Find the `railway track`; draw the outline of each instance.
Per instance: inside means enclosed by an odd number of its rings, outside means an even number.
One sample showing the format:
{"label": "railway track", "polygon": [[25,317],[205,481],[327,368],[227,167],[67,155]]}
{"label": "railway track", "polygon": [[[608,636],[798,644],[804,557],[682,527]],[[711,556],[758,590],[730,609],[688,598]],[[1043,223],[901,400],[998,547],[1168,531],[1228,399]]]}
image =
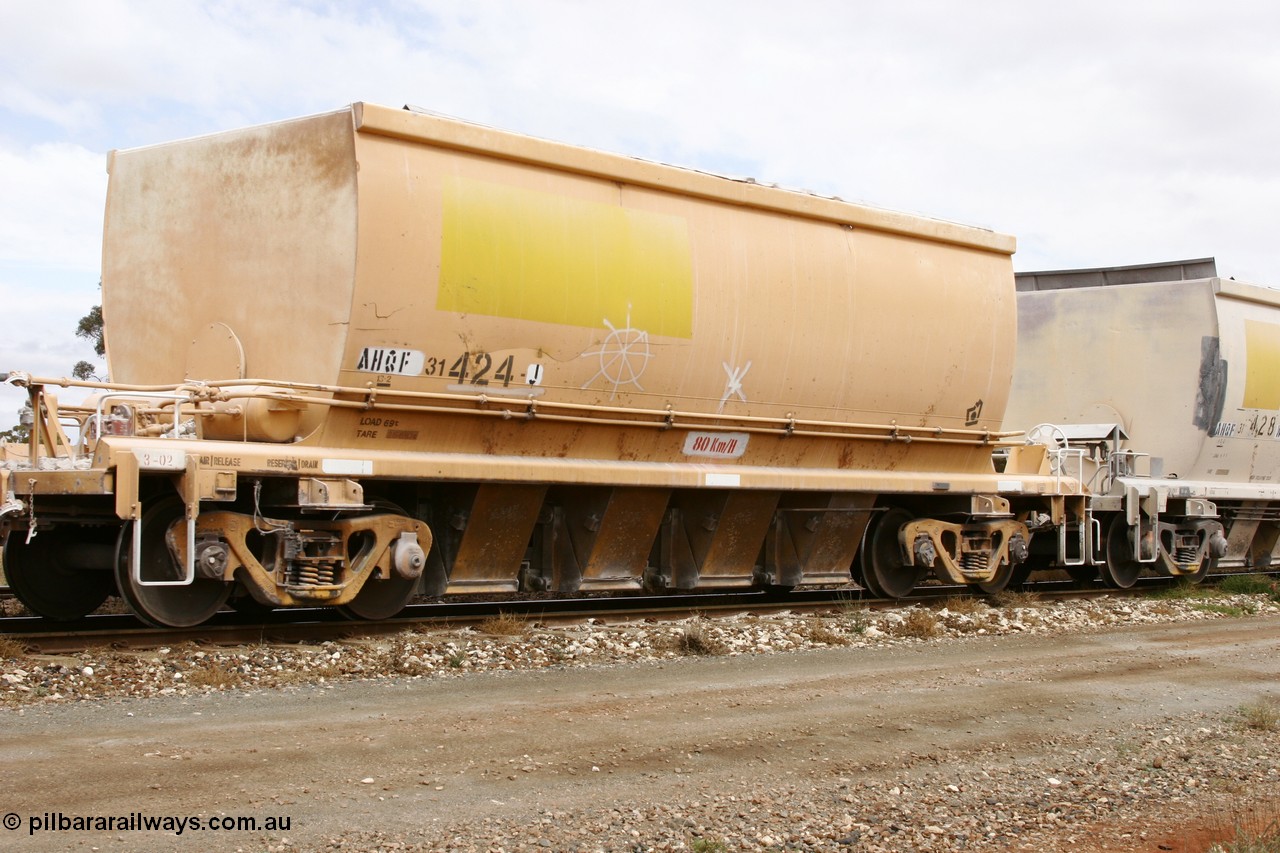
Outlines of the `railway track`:
{"label": "railway track", "polygon": [[[563,599],[557,598],[454,601],[412,604],[395,618],[373,621],[351,620],[332,608],[281,610],[251,616],[226,609],[204,624],[189,629],[159,629],[146,626],[130,614],[98,613],[70,623],[59,623],[32,616],[0,617],[0,634],[36,653],[55,654],[75,652],[94,647],[151,648],[186,643],[221,646],[255,643],[296,643],[383,636],[422,629],[473,626],[504,614],[543,624],[569,623],[590,619],[615,621],[676,620],[697,613],[711,616],[741,613],[814,612],[840,607],[890,608],[932,604],[950,597],[972,595],[964,586],[932,585],[920,587],[911,597],[896,599],[873,598],[863,589],[839,588],[777,594],[758,592],[665,596],[645,595]],[[1174,584],[1171,579],[1149,576],[1129,590],[1116,590],[1100,586],[1082,587],[1070,581],[1041,581],[1028,590],[1043,598],[1054,599],[1139,595]]]}

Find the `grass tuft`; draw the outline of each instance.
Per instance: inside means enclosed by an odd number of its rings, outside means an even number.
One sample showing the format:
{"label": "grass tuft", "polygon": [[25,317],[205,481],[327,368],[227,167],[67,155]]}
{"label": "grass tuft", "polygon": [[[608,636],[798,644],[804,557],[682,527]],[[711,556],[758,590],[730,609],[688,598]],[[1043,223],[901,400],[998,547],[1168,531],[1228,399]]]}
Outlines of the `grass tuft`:
{"label": "grass tuft", "polygon": [[1180,581],[1174,585],[1150,592],[1147,597],[1154,600],[1172,600],[1205,599],[1211,598],[1219,594],[1215,588],[1204,586],[1184,580]]}
{"label": "grass tuft", "polygon": [[725,842],[703,838],[694,838],[689,843],[689,849],[695,853],[728,853],[729,848]]}
{"label": "grass tuft", "polygon": [[183,680],[187,685],[195,687],[207,687],[220,689],[235,687],[241,684],[243,679],[243,674],[234,668],[230,668],[220,662],[214,662],[208,666],[195,669],[184,674]]}
{"label": "grass tuft", "polygon": [[1193,605],[1194,609],[1202,611],[1235,618],[1256,614],[1256,608],[1248,605],[1220,604],[1212,603],[1202,603]]}
{"label": "grass tuft", "polygon": [[705,622],[699,617],[683,625],[679,634],[665,636],[659,639],[657,646],[659,650],[672,651],[686,655],[712,656],[726,653],[727,648],[721,641],[714,637]]}
{"label": "grass tuft", "polygon": [[526,617],[500,611],[498,615],[489,617],[483,620],[477,627],[481,633],[500,636],[521,636],[528,630],[528,623]]}
{"label": "grass tuft", "polygon": [[1250,574],[1246,575],[1232,575],[1225,577],[1219,582],[1218,587],[1222,592],[1229,594],[1258,595],[1266,595],[1274,601],[1280,601],[1280,584],[1268,576],[1260,574]]}
{"label": "grass tuft", "polygon": [[1280,731],[1280,702],[1271,698],[1266,698],[1241,706],[1237,711],[1237,719],[1242,729],[1272,733]]}
{"label": "grass tuft", "polygon": [[989,605],[981,599],[973,596],[952,596],[945,599],[941,604],[941,609],[945,609],[954,614],[961,615],[976,615],[989,609]]}
{"label": "grass tuft", "polygon": [[1225,824],[1220,834],[1231,839],[1216,843],[1210,847],[1208,853],[1280,853],[1280,798],[1272,797],[1233,802],[1222,819]]}
{"label": "grass tuft", "polygon": [[853,602],[843,602],[839,610],[838,621],[844,629],[852,633],[862,635],[872,624],[871,610],[864,604]]}
{"label": "grass tuft", "polygon": [[814,615],[805,625],[804,632],[811,642],[836,646],[845,645],[848,641],[845,636],[835,631],[820,617]]}
{"label": "grass tuft", "polygon": [[14,659],[22,657],[26,652],[26,646],[11,637],[0,635],[0,658],[5,659]]}
{"label": "grass tuft", "polygon": [[991,597],[994,604],[999,607],[1006,608],[1026,608],[1039,606],[1042,602],[1042,598],[1038,593],[1026,591],[1018,591],[1005,589]]}
{"label": "grass tuft", "polygon": [[941,630],[937,615],[932,611],[924,609],[913,608],[908,611],[901,623],[897,623],[892,626],[891,632],[897,636],[912,638],[925,639],[937,636]]}

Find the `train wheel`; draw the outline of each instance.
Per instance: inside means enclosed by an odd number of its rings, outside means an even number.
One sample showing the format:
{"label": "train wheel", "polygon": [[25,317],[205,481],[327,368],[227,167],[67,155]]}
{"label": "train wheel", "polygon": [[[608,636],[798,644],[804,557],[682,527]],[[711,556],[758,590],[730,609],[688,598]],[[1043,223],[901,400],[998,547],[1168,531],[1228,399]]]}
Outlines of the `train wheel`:
{"label": "train wheel", "polygon": [[1082,586],[1092,585],[1093,582],[1098,579],[1099,573],[1096,566],[1086,565],[1064,567],[1065,570],[1075,584]]}
{"label": "train wheel", "polygon": [[47,532],[27,542],[24,532],[13,532],[4,546],[4,572],[11,590],[21,603],[39,616],[56,621],[70,621],[81,618],[97,609],[115,589],[111,572],[78,569],[68,566],[66,539]]}
{"label": "train wheel", "polygon": [[1118,515],[1113,520],[1107,533],[1107,560],[1099,566],[1099,572],[1103,581],[1107,586],[1118,589],[1127,589],[1133,587],[1143,570],[1143,565],[1136,560],[1129,539],[1129,527],[1124,518]]}
{"label": "train wheel", "polygon": [[[372,579],[367,581],[352,601],[337,608],[348,619],[376,621],[393,617],[406,607],[417,591],[419,578],[405,579],[393,571],[388,579],[381,580]],[[371,504],[379,511],[404,516],[409,514],[397,504],[387,500],[375,499]]]}
{"label": "train wheel", "polygon": [[1007,562],[1003,562],[990,581],[974,583],[975,587],[985,594],[990,595],[995,595],[1003,591],[1010,585],[1021,585],[1029,575],[1029,569],[1016,584],[1013,584],[1015,574],[1018,568]]}
{"label": "train wheel", "polygon": [[1022,562],[1014,566],[1008,585],[1011,588],[1020,589],[1026,585],[1034,572],[1046,570],[1051,568],[1052,559],[1045,555],[1031,554]]}
{"label": "train wheel", "polygon": [[1194,572],[1184,574],[1177,576],[1180,582],[1191,585],[1196,585],[1201,583],[1208,574],[1214,562],[1211,558],[1206,557],[1201,563],[1199,568]]}
{"label": "train wheel", "polygon": [[178,563],[168,545],[168,534],[172,525],[184,517],[184,503],[175,496],[153,501],[144,511],[141,520],[126,524],[120,534],[117,547],[116,580],[120,593],[140,620],[157,627],[191,627],[206,621],[224,605],[232,589],[232,584],[216,579],[196,577],[190,585],[168,586],[146,586],[136,583],[132,576],[133,524],[141,524],[141,575],[144,580],[177,580],[184,576],[185,568]]}
{"label": "train wheel", "polygon": [[347,604],[339,606],[338,610],[349,618],[357,620],[380,620],[393,617],[406,607],[416,591],[418,578],[405,579],[393,573],[390,578],[383,580],[368,580],[353,600]]}
{"label": "train wheel", "polygon": [[227,603],[235,612],[250,618],[264,618],[276,609],[271,605],[263,604],[259,602],[250,595],[246,594],[230,598]]}
{"label": "train wheel", "polygon": [[902,526],[911,521],[912,517],[907,511],[900,508],[891,508],[873,518],[864,539],[860,554],[861,570],[864,585],[875,595],[882,598],[900,598],[909,594],[919,582],[926,571],[925,567],[905,564],[899,542],[898,533]]}

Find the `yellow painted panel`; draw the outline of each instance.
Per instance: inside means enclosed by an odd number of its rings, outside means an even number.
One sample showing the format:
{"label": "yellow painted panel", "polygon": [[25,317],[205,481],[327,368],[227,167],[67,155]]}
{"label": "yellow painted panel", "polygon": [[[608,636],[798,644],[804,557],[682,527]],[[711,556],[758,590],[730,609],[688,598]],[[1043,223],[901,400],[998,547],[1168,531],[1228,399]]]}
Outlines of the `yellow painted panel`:
{"label": "yellow painted panel", "polygon": [[1247,369],[1243,406],[1249,408],[1272,410],[1280,410],[1280,325],[1259,321],[1245,320]]}
{"label": "yellow painted panel", "polygon": [[437,309],[594,328],[629,326],[653,336],[692,338],[692,263],[686,222],[683,218],[460,177],[445,180],[440,280]]}

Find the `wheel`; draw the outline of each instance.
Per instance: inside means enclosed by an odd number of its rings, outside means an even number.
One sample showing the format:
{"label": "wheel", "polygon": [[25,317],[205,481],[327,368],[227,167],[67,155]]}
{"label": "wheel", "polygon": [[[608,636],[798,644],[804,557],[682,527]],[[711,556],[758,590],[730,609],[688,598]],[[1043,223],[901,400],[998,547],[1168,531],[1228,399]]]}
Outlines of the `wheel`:
{"label": "wheel", "polygon": [[4,571],[8,584],[19,601],[37,615],[55,621],[71,621],[81,618],[97,609],[115,589],[111,571],[76,569],[69,558],[75,547],[85,537],[81,530],[71,535],[46,531],[27,542],[25,532],[10,533],[4,548]]}
{"label": "wheel", "polygon": [[383,580],[369,580],[352,601],[338,607],[339,611],[349,618],[357,620],[380,620],[393,617],[405,608],[414,595],[418,582],[418,578],[406,579],[392,573],[390,578]]}
{"label": "wheel", "polygon": [[1033,572],[1045,570],[1051,567],[1051,559],[1043,555],[1032,554],[1024,561],[1014,566],[1007,586],[1011,588],[1023,588],[1028,582]]}
{"label": "wheel", "polygon": [[1210,557],[1206,556],[1202,561],[1199,568],[1195,572],[1187,573],[1177,576],[1179,582],[1191,585],[1199,585],[1206,577],[1216,561]]}
{"label": "wheel", "polygon": [[233,611],[250,618],[263,618],[274,611],[274,606],[260,603],[249,594],[244,594],[229,598],[227,604]]}
{"label": "wheel", "polygon": [[[369,579],[352,601],[336,609],[349,619],[375,621],[393,617],[405,608],[417,590],[419,579],[402,577],[393,571],[388,578],[383,580]],[[385,512],[403,516],[409,515],[396,504],[382,500],[375,500],[372,505]]]}
{"label": "wheel", "polygon": [[152,500],[145,508],[141,519],[125,525],[119,536],[115,572],[117,585],[122,596],[140,620],[157,627],[192,627],[207,620],[224,605],[232,589],[232,584],[216,579],[196,577],[191,584],[178,586],[145,586],[136,583],[132,576],[133,524],[141,524],[141,573],[143,580],[177,580],[184,576],[185,568],[179,564],[169,546],[170,528],[174,529],[174,537],[185,536],[184,524],[174,525],[184,519],[184,504],[178,497],[174,496]]}
{"label": "wheel", "polygon": [[1029,568],[1017,584],[1013,584],[1015,576],[1019,569],[1027,564],[1023,563],[1016,567],[1008,562],[1004,562],[998,568],[996,572],[989,581],[976,583],[972,585],[987,595],[996,595],[1011,585],[1022,585],[1030,572]]}
{"label": "wheel", "polygon": [[1034,426],[1025,433],[1025,444],[1042,444],[1052,451],[1060,450],[1069,446],[1069,441],[1061,428],[1051,423],[1041,423]]}
{"label": "wheel", "polygon": [[1113,520],[1108,530],[1106,550],[1108,559],[1099,566],[1099,572],[1103,581],[1107,586],[1118,589],[1127,589],[1133,587],[1145,567],[1135,559],[1132,546],[1129,540],[1129,527],[1123,516],[1117,515]]}
{"label": "wheel", "polygon": [[1078,585],[1084,586],[1091,585],[1094,581],[1098,579],[1099,574],[1096,566],[1086,565],[1080,565],[1076,566],[1069,566],[1064,569],[1073,581]]}
{"label": "wheel", "polygon": [[869,526],[860,551],[861,572],[864,585],[875,595],[882,598],[900,598],[909,594],[923,577],[928,567],[905,565],[898,537],[899,531],[903,525],[911,521],[912,515],[902,508],[891,508],[875,516]]}

